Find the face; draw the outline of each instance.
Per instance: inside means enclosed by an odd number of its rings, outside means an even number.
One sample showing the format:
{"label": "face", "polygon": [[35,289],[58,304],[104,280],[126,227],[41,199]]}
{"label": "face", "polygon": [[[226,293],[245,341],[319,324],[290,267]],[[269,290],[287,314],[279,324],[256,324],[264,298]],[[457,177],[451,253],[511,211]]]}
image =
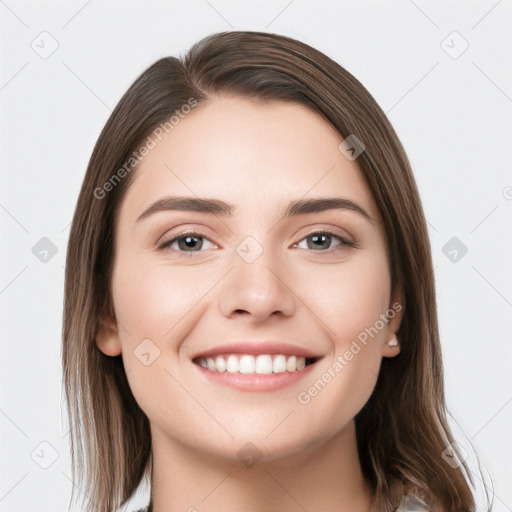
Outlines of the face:
{"label": "face", "polygon": [[[320,115],[292,103],[259,104],[243,98],[221,97],[196,107],[146,155],[124,197],[117,219],[112,291],[115,320],[106,318],[96,340],[101,351],[112,356],[121,354],[134,397],[151,422],[152,435],[213,456],[236,459],[245,443],[252,442],[266,460],[290,455],[344,433],[367,400],[375,385],[382,357],[393,357],[399,350],[386,345],[397,329],[400,315],[391,288],[385,241],[378,210],[355,161],[348,160],[338,148],[342,138]],[[193,198],[180,204],[168,198]],[[222,373],[221,357],[228,366]]]}

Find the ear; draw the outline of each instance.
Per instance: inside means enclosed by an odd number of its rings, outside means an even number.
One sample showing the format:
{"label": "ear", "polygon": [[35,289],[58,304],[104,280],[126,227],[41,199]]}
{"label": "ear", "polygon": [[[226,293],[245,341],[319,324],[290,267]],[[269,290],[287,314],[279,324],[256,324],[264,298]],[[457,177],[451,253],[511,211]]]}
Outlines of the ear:
{"label": "ear", "polygon": [[387,312],[388,314],[389,322],[386,329],[386,335],[384,344],[382,348],[382,357],[394,357],[400,353],[400,341],[396,335],[401,323],[404,308],[402,291],[398,288],[396,288],[391,295],[389,307]]}
{"label": "ear", "polygon": [[119,356],[121,353],[121,343],[119,338],[117,322],[116,321],[113,312],[108,312],[100,319],[100,326],[96,336],[96,344],[99,350],[106,355],[111,356]]}

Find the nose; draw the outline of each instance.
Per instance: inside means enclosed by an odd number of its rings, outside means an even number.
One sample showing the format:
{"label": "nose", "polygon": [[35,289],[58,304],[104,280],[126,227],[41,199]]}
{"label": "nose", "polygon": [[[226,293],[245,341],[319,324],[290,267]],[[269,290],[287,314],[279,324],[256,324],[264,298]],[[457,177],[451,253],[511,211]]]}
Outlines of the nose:
{"label": "nose", "polygon": [[286,273],[275,258],[271,258],[265,249],[262,254],[253,263],[248,263],[235,254],[233,262],[234,267],[223,280],[219,295],[219,305],[222,315],[229,319],[238,316],[248,316],[255,322],[263,322],[273,315],[275,316],[290,317],[295,313],[298,298],[294,293]]}

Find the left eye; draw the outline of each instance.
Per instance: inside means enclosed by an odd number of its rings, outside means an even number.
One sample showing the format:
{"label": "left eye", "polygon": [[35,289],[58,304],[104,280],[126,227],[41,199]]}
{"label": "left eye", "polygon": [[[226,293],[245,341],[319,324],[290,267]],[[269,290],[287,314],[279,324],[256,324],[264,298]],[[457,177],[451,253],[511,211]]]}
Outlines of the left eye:
{"label": "left eye", "polygon": [[332,248],[331,244],[333,240],[337,240],[340,242],[335,247],[346,245],[352,245],[351,243],[336,235],[332,233],[328,232],[316,232],[309,235],[293,246],[296,247],[323,251]]}
{"label": "left eye", "polygon": [[[185,233],[164,242],[158,247],[161,249],[170,248],[179,252],[191,253],[192,252],[199,252],[203,249],[207,249],[216,247],[215,244],[205,237],[197,233]],[[206,241],[206,245],[210,244],[210,247],[204,247]]]}

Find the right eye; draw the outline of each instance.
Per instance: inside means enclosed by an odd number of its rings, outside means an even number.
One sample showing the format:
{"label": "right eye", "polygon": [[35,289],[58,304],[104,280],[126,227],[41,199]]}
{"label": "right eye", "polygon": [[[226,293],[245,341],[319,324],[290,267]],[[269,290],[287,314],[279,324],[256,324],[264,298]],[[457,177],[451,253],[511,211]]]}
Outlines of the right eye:
{"label": "right eye", "polygon": [[205,248],[207,249],[218,247],[202,234],[195,232],[187,232],[162,242],[157,248],[162,251],[170,249],[179,253],[192,254],[196,252],[203,252],[205,242],[212,245]]}

